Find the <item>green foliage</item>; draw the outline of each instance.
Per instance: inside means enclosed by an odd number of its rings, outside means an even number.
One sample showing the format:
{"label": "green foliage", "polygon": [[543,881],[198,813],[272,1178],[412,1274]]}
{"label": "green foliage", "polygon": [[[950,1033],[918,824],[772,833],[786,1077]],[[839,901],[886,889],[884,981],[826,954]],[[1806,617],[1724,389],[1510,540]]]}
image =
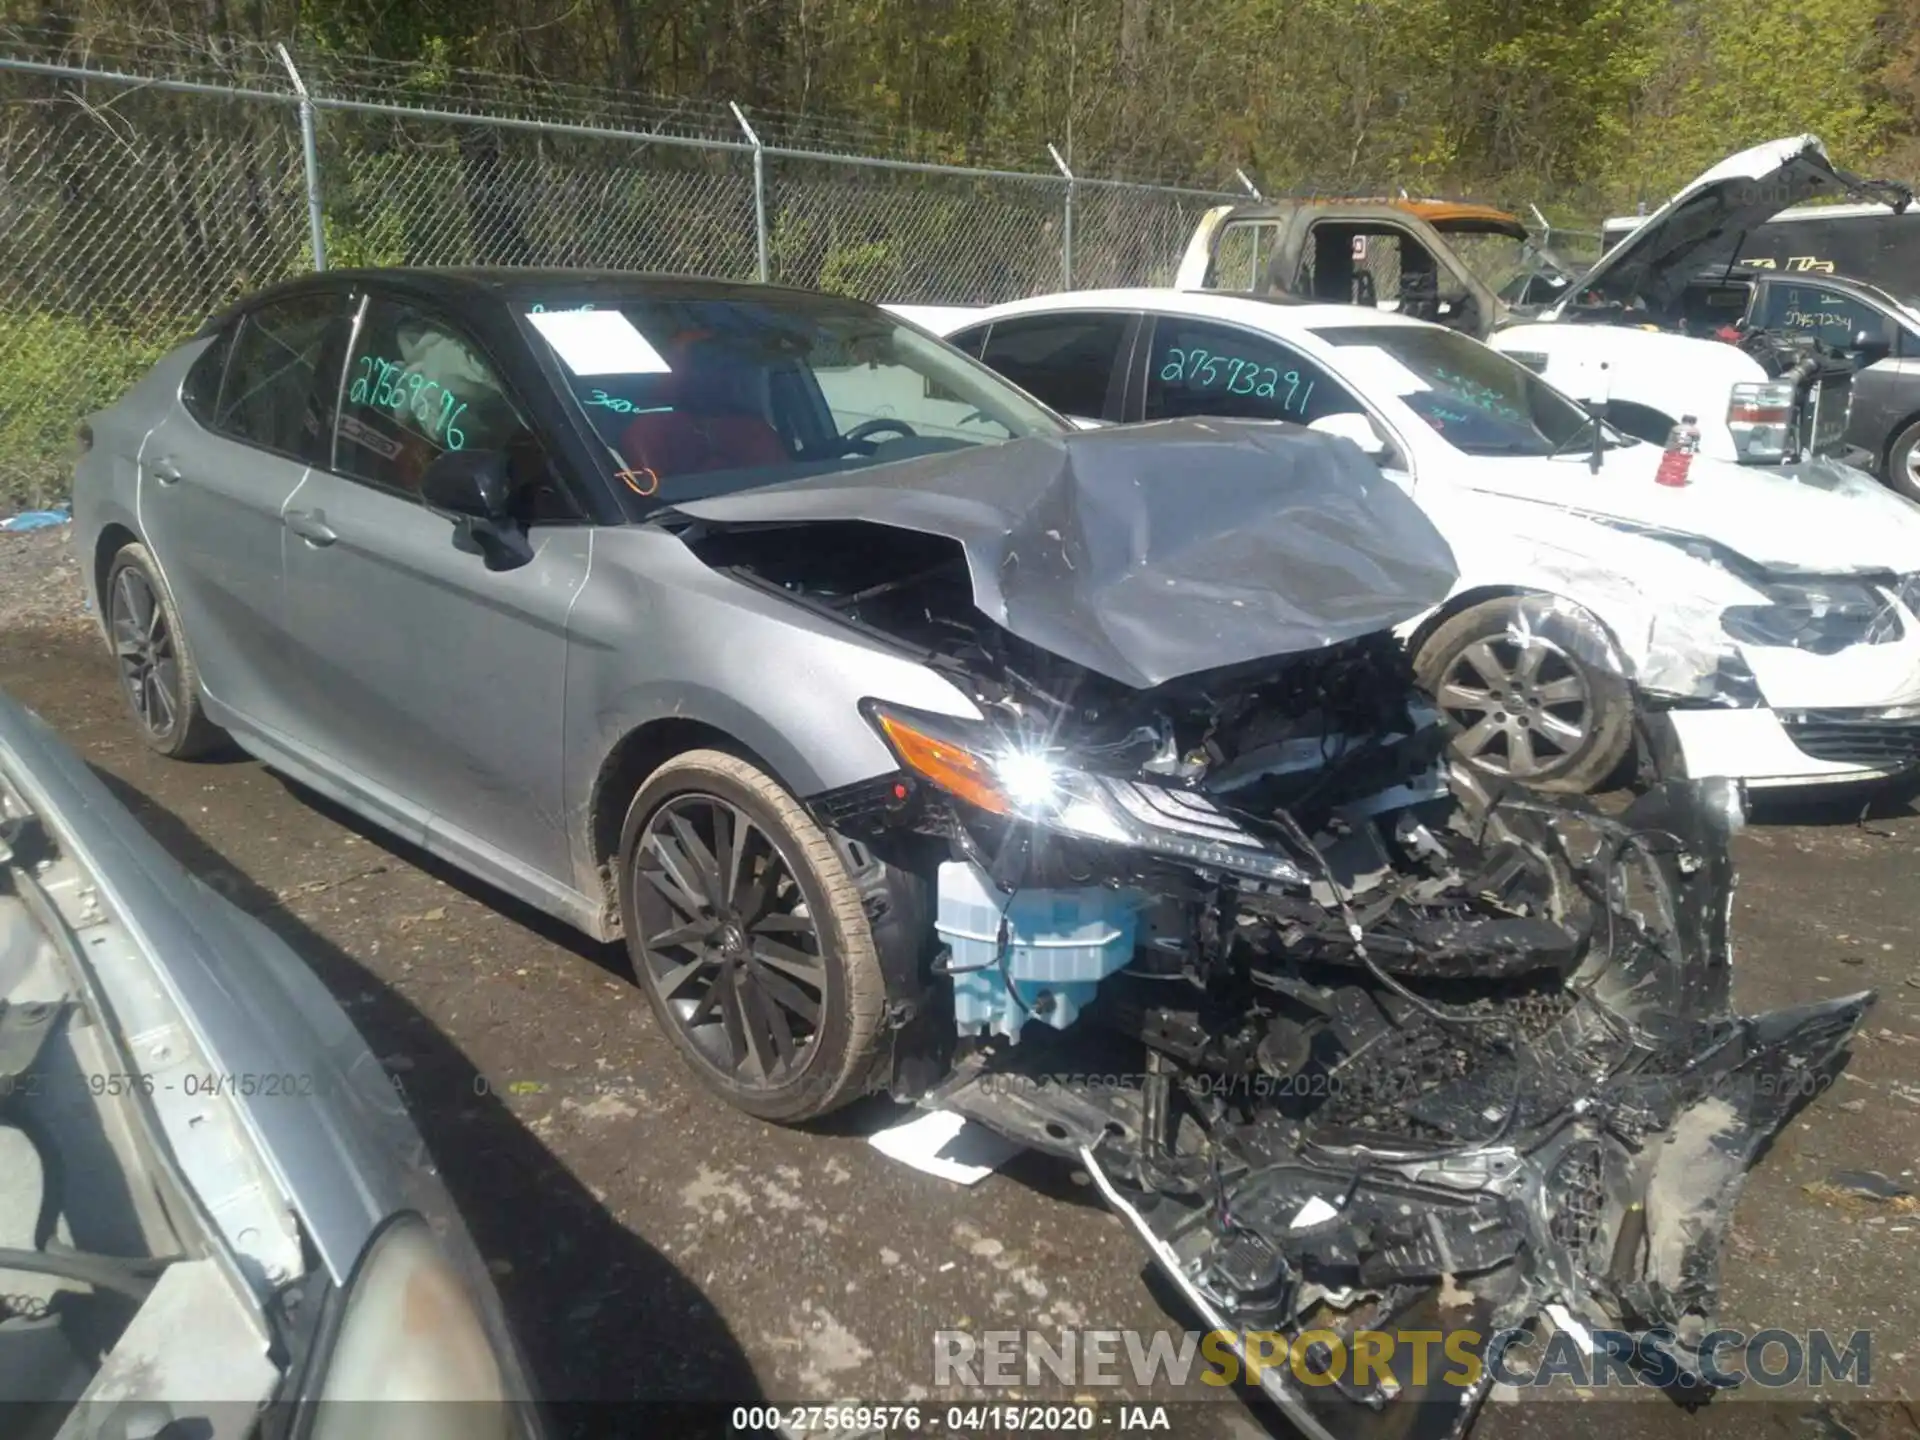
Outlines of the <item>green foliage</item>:
{"label": "green foliage", "polygon": [[119,398],[180,336],[163,342],[74,319],[31,312],[0,313],[0,515],[47,504],[69,494],[77,425],[85,416]]}
{"label": "green foliage", "polygon": [[866,299],[886,299],[897,293],[898,264],[893,246],[880,242],[865,242],[830,246],[822,262],[816,286],[824,291]]}

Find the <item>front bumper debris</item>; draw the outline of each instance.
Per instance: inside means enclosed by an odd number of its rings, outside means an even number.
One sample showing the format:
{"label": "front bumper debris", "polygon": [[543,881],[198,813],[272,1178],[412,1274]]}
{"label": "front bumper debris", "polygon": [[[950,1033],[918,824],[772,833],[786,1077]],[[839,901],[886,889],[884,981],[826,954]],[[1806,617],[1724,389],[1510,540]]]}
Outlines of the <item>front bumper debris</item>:
{"label": "front bumper debris", "polygon": [[1213,1085],[1153,1052],[1134,1086],[1014,1083],[1052,1062],[1035,1045],[987,1052],[964,1063],[924,1103],[961,1112],[1025,1143],[1076,1159],[1210,1329],[1226,1332],[1245,1362],[1247,1336],[1278,1342],[1249,1374],[1305,1433],[1329,1439],[1402,1432],[1419,1406],[1421,1434],[1461,1434],[1491,1387],[1494,1370],[1478,1365],[1471,1383],[1433,1378],[1422,1390],[1389,1370],[1307,1385],[1285,1358],[1298,1343],[1351,1355],[1361,1333],[1471,1329],[1479,1342],[1551,1319],[1556,1329],[1637,1333],[1647,1347],[1632,1363],[1693,1398],[1710,1392],[1698,1349],[1717,1311],[1720,1255],[1746,1173],[1799,1106],[1834,1076],[1873,997],[1870,992],[1749,1016],[1731,1010],[1729,835],[1738,815],[1724,781],[1662,785],[1612,821],[1571,802],[1508,800],[1515,814],[1555,824],[1574,814],[1599,840],[1576,879],[1605,898],[1585,961],[1553,984],[1507,979],[1481,987],[1478,1000],[1425,1014],[1377,987],[1350,986],[1327,1006],[1343,1039],[1330,1066],[1268,1067],[1265,1084]]}

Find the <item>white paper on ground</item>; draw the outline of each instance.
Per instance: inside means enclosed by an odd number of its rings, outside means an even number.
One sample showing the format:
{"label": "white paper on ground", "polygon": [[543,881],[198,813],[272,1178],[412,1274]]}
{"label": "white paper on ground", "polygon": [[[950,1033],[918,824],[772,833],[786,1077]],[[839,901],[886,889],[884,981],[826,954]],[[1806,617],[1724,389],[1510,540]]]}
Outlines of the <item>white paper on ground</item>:
{"label": "white paper on ground", "polygon": [[527,319],[541,333],[573,375],[584,376],[648,373],[672,373],[668,363],[622,312],[621,311],[548,311],[528,313]]}
{"label": "white paper on ground", "polygon": [[1338,1212],[1335,1207],[1319,1196],[1312,1196],[1302,1206],[1290,1223],[1289,1229],[1298,1229],[1309,1228],[1335,1216]]}
{"label": "white paper on ground", "polygon": [[887,1156],[922,1172],[965,1185],[974,1185],[1018,1153],[1023,1147],[954,1111],[928,1111],[869,1136],[870,1144]]}

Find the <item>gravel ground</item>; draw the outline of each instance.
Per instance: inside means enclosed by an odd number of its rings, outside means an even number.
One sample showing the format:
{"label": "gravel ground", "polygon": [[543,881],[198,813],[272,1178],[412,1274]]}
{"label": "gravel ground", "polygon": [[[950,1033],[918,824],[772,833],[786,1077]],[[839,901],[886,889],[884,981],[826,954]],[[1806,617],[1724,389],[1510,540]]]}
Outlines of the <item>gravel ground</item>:
{"label": "gravel ground", "polygon": [[[1028,1155],[973,1189],[959,1189],[888,1163],[862,1137],[894,1112],[878,1099],[806,1132],[762,1126],[706,1098],[658,1036],[618,949],[597,946],[392,840],[242,757],[191,766],[162,761],[134,740],[100,642],[88,632],[64,535],[0,536],[0,685],[52,721],[152,829],[202,877],[273,926],[314,964],[406,1087],[426,1136],[492,1265],[549,1397],[932,1401],[932,1331],[946,1326],[1183,1328],[1135,1247],[1068,1166]],[[1845,1077],[1802,1113],[1761,1164],[1743,1198],[1726,1267],[1728,1324],[1873,1331],[1871,1385],[1760,1403],[1739,1392],[1693,1414],[1666,1403],[1489,1406],[1477,1437],[1552,1433],[1836,1439],[1920,1434],[1920,1221],[1910,1202],[1870,1203],[1825,1188],[1834,1170],[1873,1168],[1912,1184],[1920,1163],[1920,992],[1910,935],[1920,818],[1906,791],[1879,796],[1864,819],[1859,798],[1764,811],[1739,842],[1739,1003],[1752,1009],[1872,987],[1881,995]],[[1213,1393],[1216,1402],[1171,1413],[1176,1434],[1290,1434],[1267,1409]]]}
{"label": "gravel ground", "polygon": [[85,610],[80,572],[74,560],[70,539],[71,525],[16,534],[0,530],[0,633],[30,629],[46,632],[70,632],[84,629],[90,620]]}

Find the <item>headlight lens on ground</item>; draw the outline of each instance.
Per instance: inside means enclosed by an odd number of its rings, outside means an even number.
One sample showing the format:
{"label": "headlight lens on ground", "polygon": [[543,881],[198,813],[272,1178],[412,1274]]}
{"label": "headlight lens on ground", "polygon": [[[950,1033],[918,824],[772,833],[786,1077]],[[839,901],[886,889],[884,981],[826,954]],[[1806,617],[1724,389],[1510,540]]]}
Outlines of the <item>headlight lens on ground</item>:
{"label": "headlight lens on ground", "polygon": [[389,1225],[372,1243],[345,1295],[345,1308],[319,1387],[313,1440],[508,1440],[519,1431],[504,1385],[501,1367],[471,1294],[423,1220],[411,1216]]}

